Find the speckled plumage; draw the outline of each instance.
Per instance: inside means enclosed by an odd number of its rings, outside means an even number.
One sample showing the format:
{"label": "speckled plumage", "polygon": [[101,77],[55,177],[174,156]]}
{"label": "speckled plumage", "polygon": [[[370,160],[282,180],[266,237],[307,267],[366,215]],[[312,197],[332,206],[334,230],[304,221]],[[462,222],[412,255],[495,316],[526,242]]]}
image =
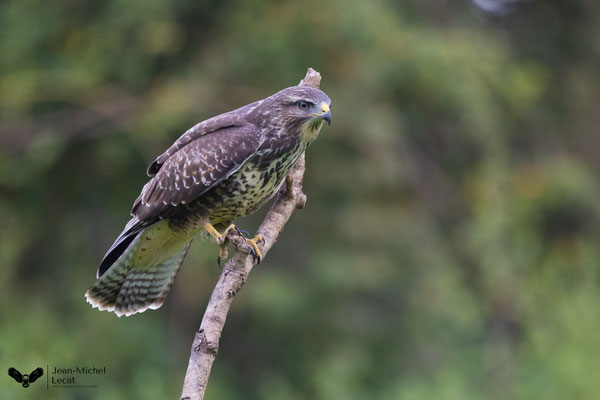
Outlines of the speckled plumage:
{"label": "speckled plumage", "polygon": [[[119,315],[128,315],[161,305],[173,281],[185,254],[181,250],[208,222],[220,231],[238,217],[248,215],[256,210],[276,193],[296,160],[317,136],[325,120],[330,121],[330,99],[322,91],[309,87],[290,87],[267,98],[201,122],[186,132],[148,167],[148,175],[152,177],[134,203],[132,210],[132,219],[104,257],[98,270],[98,280],[86,294],[88,301],[98,308],[113,311]],[[146,290],[150,281],[153,290]]]}

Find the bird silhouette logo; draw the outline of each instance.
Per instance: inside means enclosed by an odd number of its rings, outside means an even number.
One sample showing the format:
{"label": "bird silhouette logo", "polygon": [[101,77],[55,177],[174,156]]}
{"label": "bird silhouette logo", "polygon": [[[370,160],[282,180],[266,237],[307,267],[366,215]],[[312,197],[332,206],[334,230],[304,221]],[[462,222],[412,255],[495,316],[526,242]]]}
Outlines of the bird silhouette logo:
{"label": "bird silhouette logo", "polygon": [[30,383],[34,382],[44,374],[43,369],[40,367],[37,368],[29,374],[22,375],[17,369],[12,367],[8,369],[8,375],[14,379],[19,383],[25,388],[29,387]]}

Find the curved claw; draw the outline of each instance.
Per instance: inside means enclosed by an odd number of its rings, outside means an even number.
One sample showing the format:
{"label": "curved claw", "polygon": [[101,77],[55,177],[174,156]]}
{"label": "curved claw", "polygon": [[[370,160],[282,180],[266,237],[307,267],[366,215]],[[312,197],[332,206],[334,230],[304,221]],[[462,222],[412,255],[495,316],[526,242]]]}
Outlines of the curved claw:
{"label": "curved claw", "polygon": [[261,234],[257,234],[255,238],[254,239],[254,240],[259,242],[260,243],[264,245],[265,243],[265,241]]}
{"label": "curved claw", "polygon": [[256,262],[258,263],[255,265],[259,265],[261,261],[261,256],[258,254],[257,253],[253,247],[251,250],[251,254],[253,259],[253,263]]}
{"label": "curved claw", "polygon": [[241,229],[239,229],[236,225],[235,229],[237,233],[241,236],[249,236],[249,232],[245,230]]}
{"label": "curved claw", "polygon": [[202,226],[216,241],[219,244],[220,248],[219,254],[217,258],[217,264],[220,269],[221,267],[221,261],[228,257],[227,244],[228,240],[227,236],[231,230],[235,230],[251,247],[251,254],[253,258],[253,263],[257,261],[257,266],[261,261],[261,252],[256,242],[264,244],[265,242],[261,235],[257,234],[252,240],[246,237],[250,235],[247,231],[243,230],[232,224],[227,228],[223,234],[221,234],[209,223]]}
{"label": "curved claw", "polygon": [[261,235],[259,233],[255,238],[251,239],[246,239],[246,242],[250,245],[251,249],[251,254],[253,258],[253,262],[257,261],[257,265],[260,264],[261,258],[261,252],[256,242],[261,240],[264,244],[264,240],[263,240]]}

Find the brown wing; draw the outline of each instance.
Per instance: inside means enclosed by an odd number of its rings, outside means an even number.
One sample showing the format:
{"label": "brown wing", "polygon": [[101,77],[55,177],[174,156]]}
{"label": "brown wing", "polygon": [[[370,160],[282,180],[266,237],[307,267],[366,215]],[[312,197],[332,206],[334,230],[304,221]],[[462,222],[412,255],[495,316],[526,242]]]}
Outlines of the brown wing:
{"label": "brown wing", "polygon": [[251,111],[262,102],[262,100],[247,105],[237,109],[211,118],[197,124],[184,133],[173,145],[151,163],[147,169],[147,173],[150,177],[155,176],[165,162],[180,149],[199,137],[219,130],[244,126],[246,123],[245,117],[247,112]]}
{"label": "brown wing", "polygon": [[261,143],[260,134],[254,125],[247,124],[241,127],[230,127],[212,132],[210,135],[201,135],[178,150],[172,155],[166,159],[156,174],[144,187],[141,194],[135,202],[132,209],[132,215],[140,220],[151,220],[163,215],[174,207],[192,202],[220,181],[236,171],[251,157],[255,154]]}

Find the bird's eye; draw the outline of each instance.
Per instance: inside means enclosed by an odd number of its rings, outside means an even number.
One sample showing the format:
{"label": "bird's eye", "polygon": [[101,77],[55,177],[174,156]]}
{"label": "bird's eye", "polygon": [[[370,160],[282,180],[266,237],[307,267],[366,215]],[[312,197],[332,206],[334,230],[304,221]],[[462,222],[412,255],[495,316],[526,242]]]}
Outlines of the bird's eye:
{"label": "bird's eye", "polygon": [[298,106],[301,110],[305,110],[309,108],[309,103],[305,101],[300,101],[296,104],[298,104]]}

